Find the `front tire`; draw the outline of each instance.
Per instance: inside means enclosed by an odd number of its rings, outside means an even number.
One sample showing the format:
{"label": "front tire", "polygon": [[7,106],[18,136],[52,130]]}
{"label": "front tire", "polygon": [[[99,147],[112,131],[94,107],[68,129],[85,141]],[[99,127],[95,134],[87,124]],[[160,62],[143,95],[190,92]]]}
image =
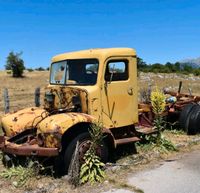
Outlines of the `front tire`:
{"label": "front tire", "polygon": [[[80,164],[84,163],[83,162],[83,158],[85,153],[86,153],[90,146],[91,142],[91,138],[89,133],[87,132],[85,132],[80,134],[70,142],[65,151],[64,156],[64,167],[65,173],[68,173],[68,170],[71,163],[71,161],[75,152],[76,145],[79,140],[78,152],[79,160]],[[106,162],[108,159],[108,149],[104,141],[102,141],[102,143],[97,149],[97,154],[101,159],[102,162]]]}

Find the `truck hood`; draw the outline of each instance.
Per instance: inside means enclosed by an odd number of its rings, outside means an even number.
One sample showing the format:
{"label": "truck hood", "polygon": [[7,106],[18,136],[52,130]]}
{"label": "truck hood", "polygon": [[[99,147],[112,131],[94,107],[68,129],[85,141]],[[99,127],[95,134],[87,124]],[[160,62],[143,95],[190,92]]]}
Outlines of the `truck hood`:
{"label": "truck hood", "polygon": [[49,85],[45,88],[45,92],[44,107],[46,110],[50,112],[56,111],[60,109],[66,110],[69,111],[86,113],[88,112],[87,99],[87,94],[88,96],[87,90],[77,87],[70,86],[72,87],[60,85]]}
{"label": "truck hood", "polygon": [[32,107],[30,108],[26,108],[18,111],[14,113],[9,113],[3,116],[1,120],[1,122],[2,128],[6,136],[11,137],[12,137],[25,130],[35,128],[38,124],[40,122],[45,118],[48,116],[48,112],[44,109],[42,108]]}

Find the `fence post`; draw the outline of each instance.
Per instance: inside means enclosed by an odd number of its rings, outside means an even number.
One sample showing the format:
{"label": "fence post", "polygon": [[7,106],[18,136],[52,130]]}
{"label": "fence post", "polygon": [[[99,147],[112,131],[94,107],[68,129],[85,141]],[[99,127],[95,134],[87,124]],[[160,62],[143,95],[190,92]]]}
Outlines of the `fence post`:
{"label": "fence post", "polygon": [[149,102],[148,100],[149,103],[151,100],[151,96],[152,88],[152,84],[150,83],[149,82],[147,92]]}
{"label": "fence post", "polygon": [[9,100],[8,89],[6,88],[4,88],[4,112],[7,113],[9,112]]}
{"label": "fence post", "polygon": [[35,106],[38,107],[40,106],[40,87],[37,87],[35,90]]}

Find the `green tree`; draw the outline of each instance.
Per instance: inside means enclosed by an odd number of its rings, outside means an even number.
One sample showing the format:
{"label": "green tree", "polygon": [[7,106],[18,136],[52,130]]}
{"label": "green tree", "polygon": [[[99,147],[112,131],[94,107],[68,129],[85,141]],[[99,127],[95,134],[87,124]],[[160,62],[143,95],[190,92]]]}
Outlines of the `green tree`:
{"label": "green tree", "polygon": [[12,73],[13,77],[22,77],[24,69],[25,69],[24,63],[23,59],[21,59],[22,52],[18,53],[14,53],[13,51],[11,52],[10,52],[7,58],[5,68],[7,70],[12,70]]}
{"label": "green tree", "polygon": [[42,67],[38,67],[40,68],[35,68],[36,71],[44,71],[46,70]]}
{"label": "green tree", "polygon": [[142,58],[138,57],[137,58],[137,66],[138,70],[139,70],[143,71],[146,67],[147,69],[147,65],[146,62],[144,62]]}
{"label": "green tree", "polygon": [[169,73],[176,72],[175,65],[173,63],[167,62],[165,65],[165,67],[168,71]]}
{"label": "green tree", "polygon": [[178,72],[181,70],[181,64],[178,62],[177,61],[174,65],[175,67],[175,71]]}
{"label": "green tree", "polygon": [[193,73],[193,67],[188,64],[185,64],[183,67],[183,73],[187,74],[192,73]]}

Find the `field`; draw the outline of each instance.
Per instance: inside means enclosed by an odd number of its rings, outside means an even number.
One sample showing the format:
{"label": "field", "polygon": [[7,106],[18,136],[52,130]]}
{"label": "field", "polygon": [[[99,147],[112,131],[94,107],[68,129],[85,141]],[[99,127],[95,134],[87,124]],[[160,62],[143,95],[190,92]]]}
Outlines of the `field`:
{"label": "field", "polygon": [[[127,166],[122,167],[116,166],[110,169],[108,168],[106,180],[101,184],[95,186],[95,187],[86,185],[76,189],[73,189],[67,181],[67,175],[60,179],[56,179],[49,176],[40,176],[32,178],[23,188],[15,188],[16,181],[12,178],[11,180],[2,178],[0,178],[0,193],[5,192],[9,193],[14,191],[17,193],[24,192],[28,193],[51,192],[76,192],[74,193],[92,192],[96,193],[108,190],[113,187],[116,188],[124,188],[131,190],[135,187],[128,187],[124,182],[127,176],[131,172],[136,172],[144,167],[149,166],[149,159],[155,159],[150,157],[153,155],[157,155],[157,152],[152,153],[150,150],[148,153],[142,152],[140,155],[140,148],[137,155],[124,156],[116,162],[120,165],[126,165],[131,163],[135,160],[140,159],[143,154],[145,155],[142,160],[141,164],[131,166],[127,168]],[[49,75],[49,71],[43,71],[25,72],[23,78],[12,78],[10,75],[3,71],[0,71],[0,117],[4,114],[3,89],[8,88],[10,100],[10,110],[13,111],[26,107],[34,106],[34,92],[36,87],[41,87],[41,103],[43,99],[44,89],[48,83]],[[156,86],[160,88],[166,88],[170,90],[177,91],[178,87],[179,81],[183,81],[183,86],[182,91],[188,93],[188,88],[191,89],[193,94],[200,95],[200,77],[188,76],[184,75],[168,74],[164,74],[140,73],[138,77],[138,84],[139,86],[138,91],[145,89],[151,84],[153,90]],[[175,133],[167,132],[165,135],[171,139],[175,144],[179,144],[188,143],[193,141],[196,139],[191,136],[187,136],[183,133]],[[0,163],[0,173],[5,170],[4,166]],[[182,151],[192,150],[184,147]],[[119,171],[121,176],[119,179]],[[198,146],[200,150],[200,145],[198,145]],[[161,159],[164,159],[161,155]],[[148,158],[144,157],[147,156]],[[138,96],[139,99],[139,93]]]}
{"label": "field", "polygon": [[[8,74],[4,71],[0,71],[0,83],[1,81],[0,88],[0,117],[3,113],[4,108],[3,95],[3,89],[8,88],[10,100],[10,110],[13,111],[17,110],[21,108],[33,106],[34,104],[34,92],[36,87],[41,87],[41,103],[42,103],[44,91],[45,86],[48,84],[49,75],[49,71],[44,71],[24,72],[24,78],[13,78]],[[194,95],[195,94],[200,95],[200,77],[196,77],[191,75],[189,75],[163,74],[141,73],[140,72],[138,80],[139,90],[147,88],[150,83],[152,88],[156,86],[160,88],[167,88],[171,90],[177,91],[178,87],[179,81],[183,81],[183,92],[188,93],[188,88],[191,88]]]}
{"label": "field", "polygon": [[2,115],[4,107],[3,96],[3,90],[4,88],[8,88],[9,95],[10,101],[10,110],[13,111],[17,110],[24,107],[29,107],[34,105],[34,92],[36,87],[41,87],[41,92],[43,95],[45,86],[48,84],[49,72],[45,71],[25,72],[23,78],[13,78],[8,74],[4,71],[0,71],[0,83],[1,81],[0,88],[0,115]]}

